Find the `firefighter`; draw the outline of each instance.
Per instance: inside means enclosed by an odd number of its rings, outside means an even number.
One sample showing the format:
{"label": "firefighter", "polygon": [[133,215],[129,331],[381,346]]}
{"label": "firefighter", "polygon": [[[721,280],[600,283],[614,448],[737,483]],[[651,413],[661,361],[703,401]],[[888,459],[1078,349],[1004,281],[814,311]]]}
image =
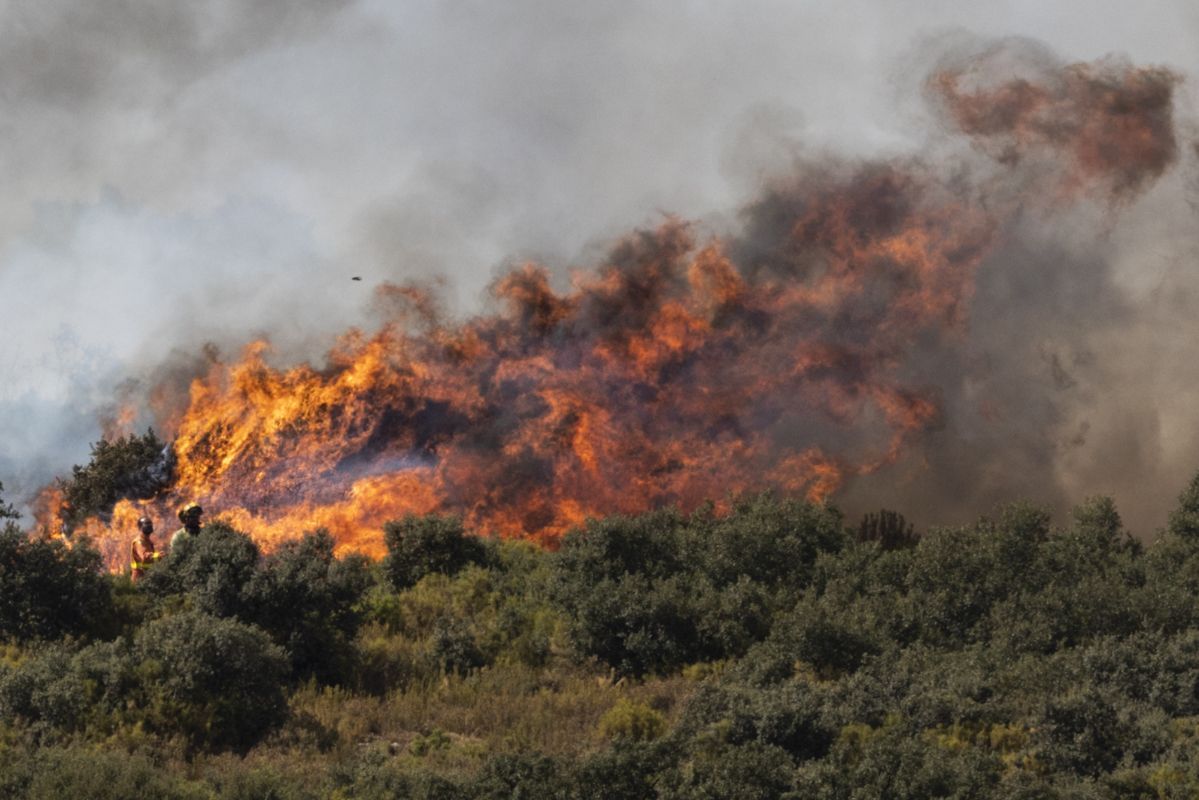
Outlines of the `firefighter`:
{"label": "firefighter", "polygon": [[203,510],[197,503],[192,502],[183,507],[177,514],[183,526],[172,537],[170,545],[173,550],[182,542],[200,533]]}
{"label": "firefighter", "polygon": [[137,522],[139,534],[130,544],[131,571],[131,578],[134,583],[138,582],[148,568],[162,557],[162,553],[157,550],[151,538],[154,528],[152,521],[148,516],[142,516]]}

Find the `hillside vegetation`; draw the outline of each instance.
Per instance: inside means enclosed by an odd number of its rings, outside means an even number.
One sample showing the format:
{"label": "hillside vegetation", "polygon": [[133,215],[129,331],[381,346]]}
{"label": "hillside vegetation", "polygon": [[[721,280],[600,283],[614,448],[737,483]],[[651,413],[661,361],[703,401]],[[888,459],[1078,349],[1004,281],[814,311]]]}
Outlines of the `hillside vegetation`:
{"label": "hillside vegetation", "polygon": [[1056,530],[1042,509],[1012,504],[970,526],[915,533],[899,515],[881,512],[851,527],[834,508],[761,496],[742,499],[729,513],[664,511],[594,520],[568,534],[557,552],[472,535],[454,517],[408,517],[386,526],[387,559],[335,558],[332,537],[316,530],[265,556],[250,538],[218,522],[184,544],[137,584],[104,573],[94,549],[28,539],[0,506],[0,789],[0,796],[19,798],[628,798],[1182,798],[1199,796],[1199,480],[1195,479],[1157,541],[1144,547],[1127,536],[1113,503],[1101,497],[1076,508],[1071,525]]}

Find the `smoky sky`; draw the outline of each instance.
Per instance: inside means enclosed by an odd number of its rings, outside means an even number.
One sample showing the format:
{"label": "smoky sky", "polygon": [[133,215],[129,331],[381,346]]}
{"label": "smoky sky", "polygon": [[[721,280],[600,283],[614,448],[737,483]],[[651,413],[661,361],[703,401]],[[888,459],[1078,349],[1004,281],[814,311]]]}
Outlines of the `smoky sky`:
{"label": "smoky sky", "polygon": [[[0,2],[0,162],[5,189],[0,202],[0,480],[17,500],[86,457],[112,399],[173,365],[189,363],[207,341],[231,352],[250,337],[269,334],[280,361],[319,357],[333,335],[351,325],[369,326],[371,289],[385,281],[443,278],[450,309],[469,314],[499,270],[531,257],[561,270],[590,261],[623,232],[674,213],[722,232],[769,178],[832,152],[837,158],[969,157],[970,144],[947,138],[921,92],[927,68],[946,52],[1010,36],[1067,63],[1119,54],[1138,64],[1164,64],[1187,78],[1177,91],[1179,120],[1192,118],[1199,61],[1199,14],[1191,3],[1057,2],[632,3],[487,2],[38,2]],[[971,338],[961,369],[943,374],[947,422],[890,472],[851,488],[846,501],[864,503],[868,491],[923,522],[951,521],[1017,494],[1060,506],[1090,494],[1111,493],[1139,532],[1161,523],[1166,505],[1199,465],[1199,435],[1189,400],[1199,382],[1191,357],[1197,294],[1193,150],[1149,192],[1120,207],[1058,216],[1051,227],[1030,211],[1017,238],[980,269]],[[989,429],[953,407],[978,391],[997,392],[1003,408],[1026,424]],[[986,388],[970,383],[988,365]]]}

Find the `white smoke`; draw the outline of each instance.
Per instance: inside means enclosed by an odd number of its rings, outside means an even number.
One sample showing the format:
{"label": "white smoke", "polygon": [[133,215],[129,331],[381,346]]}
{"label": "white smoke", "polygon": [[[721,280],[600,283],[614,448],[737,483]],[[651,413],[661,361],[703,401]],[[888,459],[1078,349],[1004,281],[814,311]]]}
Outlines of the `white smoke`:
{"label": "white smoke", "polygon": [[[838,4],[631,2],[571,4],[548,0],[289,3],[281,0],[170,4],[141,0],[11,0],[0,4],[0,168],[5,176],[0,218],[0,480],[17,501],[82,459],[118,386],[212,340],[226,349],[268,331],[285,358],[318,355],[336,330],[370,321],[363,313],[372,286],[384,281],[448,275],[453,308],[472,309],[498,267],[529,256],[562,266],[585,259],[604,241],[665,211],[720,224],[769,174],[785,168],[800,150],[858,156],[909,150],[927,130],[906,100],[914,40],[947,27],[1038,37],[1069,59],[1088,60],[1113,51],[1199,75],[1199,12],[1186,0],[1148,4],[1130,16],[1126,2],[901,2],[854,0]],[[1154,268],[1168,277],[1194,262],[1190,246],[1154,238]],[[1189,423],[1174,406],[1160,412],[1163,438]],[[1143,258],[1137,234],[1116,233],[1113,241]],[[1163,460],[1158,477],[1189,463],[1185,452]],[[1158,281],[1177,299],[1179,279]]]}

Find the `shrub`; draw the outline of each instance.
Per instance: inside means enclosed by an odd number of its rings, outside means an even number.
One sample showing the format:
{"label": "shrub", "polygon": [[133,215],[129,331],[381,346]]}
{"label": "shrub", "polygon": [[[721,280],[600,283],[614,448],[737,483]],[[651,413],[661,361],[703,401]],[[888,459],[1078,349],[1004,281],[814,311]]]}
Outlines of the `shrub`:
{"label": "shrub", "polygon": [[1168,524],[1168,531],[1175,536],[1190,541],[1199,541],[1199,473],[1196,473],[1179,497],[1177,508],[1171,512]]}
{"label": "shrub", "polygon": [[696,661],[712,660],[724,654],[704,646],[699,634],[700,612],[694,587],[682,576],[654,582],[642,575],[627,575],[617,581],[609,580],[590,586],[585,583],[572,588],[563,597],[570,619],[571,638],[576,648],[584,654],[597,657],[624,675],[641,676],[647,673],[664,673]]}
{"label": "shrub", "polygon": [[1091,687],[1049,700],[1041,712],[1037,723],[1038,758],[1052,769],[1093,776],[1116,767],[1122,753],[1121,739],[1124,732],[1115,706],[1110,699]]}
{"label": "shrub", "polygon": [[552,800],[566,795],[569,782],[560,767],[554,760],[539,754],[500,754],[488,760],[474,786],[472,796],[478,800],[510,800],[514,798],[527,798],[531,800]]}
{"label": "shrub", "polygon": [[597,657],[627,676],[669,672],[691,663],[739,656],[769,633],[774,611],[791,603],[811,578],[819,555],[839,550],[844,542],[839,513],[808,503],[776,501],[765,495],[739,502],[727,517],[715,517],[705,509],[687,519],[670,510],[629,517],[618,516],[592,521],[566,535],[557,558],[553,594],[570,619],[569,631],[573,644],[581,654]]}
{"label": "shrub", "polygon": [[985,639],[990,635],[985,621],[996,603],[1017,593],[1041,590],[1052,576],[1040,559],[1043,547],[1049,538],[1049,514],[1042,509],[1023,504],[1015,504],[1002,508],[998,521],[983,519],[974,526],[934,531],[921,538],[913,553],[907,580],[912,610],[918,615],[914,622],[921,638],[927,643],[939,646],[956,646]]}
{"label": "shrub", "polygon": [[600,719],[599,728],[601,735],[609,739],[625,739],[633,741],[653,741],[665,733],[667,725],[665,717],[658,711],[645,704],[635,702],[622,698]]}
{"label": "shrub", "polygon": [[3,501],[2,497],[3,493],[3,483],[0,481],[0,522],[19,519],[20,515],[13,506]]}
{"label": "shrub", "polygon": [[420,769],[412,770],[410,762],[401,762],[391,757],[386,750],[378,748],[364,748],[353,761],[339,765],[334,771],[333,782],[338,788],[330,795],[335,798],[352,798],[356,800],[457,800],[475,796],[456,783]]}
{"label": "shrub", "polygon": [[93,706],[98,700],[85,684],[75,662],[75,655],[67,645],[56,645],[47,648],[28,658],[15,668],[0,669],[0,717],[10,720],[19,719],[30,726],[40,740],[45,734],[61,731],[70,732],[83,728],[90,714],[95,712]]}
{"label": "shrub", "polygon": [[100,554],[85,540],[68,547],[60,541],[32,540],[10,524],[0,530],[0,639],[27,641],[35,639],[54,639],[67,635],[87,634],[96,622],[112,616],[112,598]]}
{"label": "shrub", "polygon": [[465,533],[461,519],[456,517],[433,515],[421,516],[409,515],[399,520],[390,522],[384,526],[385,542],[388,552],[383,563],[383,572],[397,590],[415,585],[423,576],[433,573],[452,575],[470,564],[484,564],[487,560],[487,549],[482,541]]}
{"label": "shrub", "polygon": [[823,757],[834,740],[834,728],[826,721],[821,698],[807,684],[791,682],[760,688],[734,684],[702,686],[689,701],[679,722],[679,729],[683,734],[700,739],[712,731],[719,731],[719,738],[735,745],[754,743],[780,748],[797,761]]}
{"label": "shrub", "polygon": [[444,618],[437,623],[431,640],[429,656],[435,666],[448,673],[464,674],[485,665],[488,661],[477,643],[474,634],[467,623],[461,620]]}
{"label": "shrub", "polygon": [[282,687],[288,673],[286,656],[260,629],[227,619],[221,619],[193,611],[151,622],[136,633],[133,655],[138,665],[143,700],[139,708],[150,728],[169,734],[182,733],[193,747],[245,750],[283,721],[288,710]]}
{"label": "shrub", "polygon": [[347,676],[352,660],[352,641],[362,619],[355,607],[371,584],[369,565],[363,556],[353,556],[339,560],[334,557],[334,540],[326,530],[306,534],[301,540],[286,542],[263,560],[244,589],[243,616],[266,630],[289,654],[294,676],[301,678],[314,677],[326,683]]}
{"label": "shrub", "polygon": [[687,521],[674,510],[667,509],[633,516],[614,515],[600,519],[588,519],[583,527],[571,530],[564,537],[556,562],[559,583],[579,583],[598,584],[607,581],[616,581],[625,575],[636,574],[652,579],[665,579],[683,572],[687,567],[682,550],[682,537]]}
{"label": "shrub", "polygon": [[412,641],[399,636],[389,635],[386,630],[378,626],[367,626],[359,635],[355,645],[356,662],[354,669],[355,688],[371,694],[383,695],[391,691],[403,691],[418,677],[424,674],[424,660],[420,658]]}
{"label": "shrub", "polygon": [[1002,797],[1041,798],[1107,796],[1090,793],[1077,795],[1043,791],[1007,794],[996,791],[1003,765],[999,757],[988,749],[971,747],[952,748],[939,745],[932,736],[912,736],[900,726],[887,726],[881,729],[848,731],[828,759],[804,764],[795,775],[796,793],[791,796],[824,800],[846,800],[859,797],[882,798],[979,798]]}
{"label": "shrub", "polygon": [[775,800],[783,796],[792,786],[792,769],[786,754],[778,748],[757,743],[743,745],[731,745],[723,744],[698,750],[679,770],[670,772],[661,783],[660,797],[664,800],[692,800],[696,798],[736,798],[740,800]]}
{"label": "shrub", "polygon": [[159,597],[178,593],[188,595],[195,610],[222,617],[239,616],[248,621],[253,619],[255,611],[247,596],[260,556],[257,545],[247,536],[219,521],[205,526],[199,534],[180,543],[161,564],[149,571],[142,584],[146,590]]}
{"label": "shrub", "polygon": [[692,516],[683,534],[683,560],[708,578],[715,587],[723,588],[745,578],[779,592],[792,601],[811,579],[814,566],[821,554],[839,552],[847,542],[841,513],[829,506],[794,500],[778,500],[767,493],[739,499],[726,517],[714,517],[703,511]]}
{"label": "shrub", "polygon": [[64,798],[87,798],[91,800],[125,800],[129,798],[149,800],[204,800],[210,796],[201,786],[168,774],[144,755],[121,752],[92,751],[79,748],[51,748],[38,752],[34,758],[28,782],[18,796],[28,800],[60,800]]}
{"label": "shrub", "polygon": [[570,775],[571,797],[580,800],[656,800],[659,795],[657,789],[659,773],[673,766],[676,756],[674,748],[669,741],[638,742],[628,738],[619,738],[609,747],[583,760]]}
{"label": "shrub", "polygon": [[836,677],[856,671],[867,657],[881,652],[881,646],[866,632],[860,629],[850,615],[837,613],[837,609],[830,609],[828,604],[805,600],[791,612],[779,619],[771,636],[784,650],[793,662],[802,662],[815,670],[817,677],[825,679]]}

